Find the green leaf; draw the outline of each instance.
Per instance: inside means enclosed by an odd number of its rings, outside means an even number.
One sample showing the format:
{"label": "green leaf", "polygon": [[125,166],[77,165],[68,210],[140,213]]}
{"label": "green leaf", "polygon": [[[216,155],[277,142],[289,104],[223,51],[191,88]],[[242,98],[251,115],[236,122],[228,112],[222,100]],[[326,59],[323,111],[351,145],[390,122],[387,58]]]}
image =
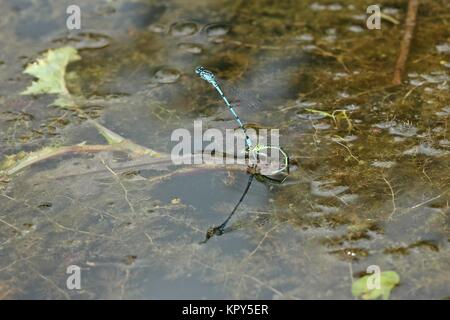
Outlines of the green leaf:
{"label": "green leaf", "polygon": [[107,140],[108,144],[112,145],[121,143],[126,139],[112,131],[98,123],[99,122],[92,122],[96,127],[100,134]]}
{"label": "green leaf", "polygon": [[309,112],[314,113],[327,117],[334,119],[335,119],[335,116],[332,114],[324,111],[313,109],[306,108],[305,110]]}
{"label": "green leaf", "polygon": [[354,282],[352,286],[352,293],[355,297],[359,297],[366,300],[370,300],[377,299],[380,297],[384,300],[388,300],[390,295],[391,290],[400,282],[400,278],[398,274],[394,271],[386,271],[380,273],[380,284],[379,288],[372,288],[371,284],[375,284],[373,280],[377,275],[373,274],[364,276]]}
{"label": "green leaf", "polygon": [[112,131],[95,121],[91,120],[91,123],[96,127],[98,131],[107,141],[109,145],[122,145],[123,148],[130,151],[134,156],[149,155],[153,157],[159,157],[162,155],[146,147],[139,145],[128,139],[127,139]]}
{"label": "green leaf", "polygon": [[36,61],[30,64],[25,68],[24,73],[31,75],[37,78],[37,81],[33,81],[31,85],[24,91],[20,94],[26,95],[45,94],[58,94],[59,96],[53,104],[63,107],[68,107],[73,106],[74,103],[66,86],[65,78],[67,65],[72,62],[80,60],[81,58],[78,54],[76,49],[71,47],[63,47],[54,50],[50,49],[40,58]]}

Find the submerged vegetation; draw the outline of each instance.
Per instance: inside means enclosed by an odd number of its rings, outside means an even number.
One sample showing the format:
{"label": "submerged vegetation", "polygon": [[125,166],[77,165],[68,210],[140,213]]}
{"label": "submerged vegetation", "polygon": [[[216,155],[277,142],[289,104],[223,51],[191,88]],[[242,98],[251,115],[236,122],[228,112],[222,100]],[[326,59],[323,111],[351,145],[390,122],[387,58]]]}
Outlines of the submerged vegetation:
{"label": "submerged vegetation", "polygon": [[[0,54],[0,159],[0,298],[256,298],[283,299],[360,298],[365,299],[446,298],[450,295],[449,248],[450,145],[449,141],[450,79],[449,0],[422,0],[417,15],[417,24],[400,86],[391,84],[407,14],[407,0],[382,0],[382,30],[367,30],[365,10],[371,1],[189,1],[79,1],[92,16],[83,21],[83,32],[69,33],[63,25],[66,2],[27,5],[8,0],[0,3],[3,19],[0,36],[8,41]],[[240,115],[254,128],[280,128],[281,143],[290,155],[290,176],[280,185],[256,178],[224,233],[200,245],[208,229],[228,217],[249,181],[245,166],[174,166],[170,161],[170,133],[178,127],[191,128],[194,120],[201,118],[208,128],[232,128],[235,124],[214,93],[197,79],[193,70],[200,64],[215,72]],[[66,268],[72,264],[82,267],[82,290],[66,290]],[[381,268],[380,288],[367,288],[369,265]]]}

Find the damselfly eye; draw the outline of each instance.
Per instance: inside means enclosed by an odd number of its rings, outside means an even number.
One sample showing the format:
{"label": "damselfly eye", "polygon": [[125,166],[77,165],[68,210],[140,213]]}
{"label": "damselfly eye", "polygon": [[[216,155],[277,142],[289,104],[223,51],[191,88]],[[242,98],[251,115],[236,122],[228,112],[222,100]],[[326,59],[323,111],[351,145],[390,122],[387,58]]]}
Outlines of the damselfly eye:
{"label": "damselfly eye", "polygon": [[196,73],[199,74],[203,71],[206,70],[202,67],[197,67],[195,70]]}

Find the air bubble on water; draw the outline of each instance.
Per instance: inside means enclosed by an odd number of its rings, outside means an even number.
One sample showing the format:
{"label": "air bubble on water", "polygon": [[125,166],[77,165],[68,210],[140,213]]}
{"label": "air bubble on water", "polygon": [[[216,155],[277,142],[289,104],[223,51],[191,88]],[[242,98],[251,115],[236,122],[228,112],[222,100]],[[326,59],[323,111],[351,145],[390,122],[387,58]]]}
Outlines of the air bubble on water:
{"label": "air bubble on water", "polygon": [[446,81],[445,82],[438,85],[437,88],[439,90],[443,90],[447,91],[449,88],[449,87]]}
{"label": "air bubble on water", "polygon": [[325,123],[319,123],[314,125],[313,124],[314,129],[319,130],[326,130],[330,128],[331,126],[329,124]]}
{"label": "air bubble on water", "polygon": [[306,45],[302,47],[302,50],[306,52],[310,52],[315,50],[318,48],[314,45]]}
{"label": "air bubble on water", "polygon": [[382,10],[382,12],[388,15],[397,15],[399,13],[399,9],[390,7],[384,7]]}
{"label": "air bubble on water", "polygon": [[53,40],[53,42],[63,44],[68,46],[72,46],[78,50],[89,49],[98,49],[103,48],[109,45],[111,40],[109,36],[103,34],[91,32],[82,32],[75,34],[68,34],[57,38]]}
{"label": "air bubble on water", "polygon": [[333,79],[334,80],[339,80],[343,78],[345,78],[349,76],[349,74],[344,72],[338,72],[334,74]]}
{"label": "air bubble on water", "polygon": [[346,142],[350,142],[354,141],[358,139],[358,136],[354,135],[348,135],[340,139],[341,140]]}
{"label": "air bubble on water", "polygon": [[359,15],[354,15],[351,17],[355,20],[364,21],[367,19],[367,16],[363,14],[357,14]]}
{"label": "air bubble on water", "polygon": [[310,9],[314,11],[321,11],[326,9],[326,6],[316,2],[310,5]]}
{"label": "air bubble on water", "polygon": [[336,35],[337,33],[337,32],[336,28],[327,28],[329,29],[325,29],[327,30],[325,31],[327,35]]}
{"label": "air bubble on water", "polygon": [[450,78],[446,73],[442,72],[434,72],[436,73],[432,73],[429,75],[421,75],[421,77],[427,81],[429,83],[442,83],[450,80]]}
{"label": "air bubble on water", "polygon": [[434,157],[438,157],[448,153],[446,151],[438,149],[433,147],[428,143],[424,143],[417,146],[415,146],[403,152],[404,155],[416,156],[417,155],[422,155]]}
{"label": "air bubble on water", "polygon": [[314,11],[320,11],[327,10],[334,11],[338,11],[343,9],[343,7],[342,5],[338,3],[330,4],[326,5],[315,2],[314,3],[310,5],[310,9]]}
{"label": "air bubble on water", "polygon": [[155,33],[165,33],[166,31],[166,26],[163,25],[163,24],[155,23],[157,24],[153,24],[148,27],[148,30]]}
{"label": "air bubble on water", "polygon": [[448,43],[444,43],[442,44],[436,45],[436,50],[439,52],[437,53],[444,54],[450,54],[450,44]]}
{"label": "air bubble on water", "polygon": [[182,37],[194,35],[198,31],[198,27],[196,23],[190,22],[177,22],[173,24],[172,24],[170,28],[170,34],[173,36]]}
{"label": "air bubble on water", "polygon": [[360,107],[358,105],[354,104],[348,104],[350,105],[346,105],[344,108],[349,111],[354,111],[360,109]]}
{"label": "air bubble on water", "polygon": [[300,35],[294,38],[296,39],[296,40],[304,42],[310,42],[314,40],[314,37],[310,34],[302,34],[304,35]]}
{"label": "air bubble on water", "polygon": [[160,69],[155,73],[154,78],[157,83],[167,84],[176,82],[180,77],[180,72],[177,70],[173,68],[168,67],[164,67]]}
{"label": "air bubble on water", "polygon": [[405,137],[411,137],[416,135],[418,130],[418,129],[410,124],[406,123],[400,123],[389,128],[389,133],[392,135],[400,136]]}
{"label": "air bubble on water", "polygon": [[396,163],[397,162],[391,161],[373,161],[371,164],[371,166],[379,168],[389,168],[393,167]]}
{"label": "air bubble on water", "polygon": [[445,147],[450,147],[450,140],[446,139],[443,139],[439,141],[439,145]]}
{"label": "air bubble on water", "polygon": [[350,31],[356,33],[360,33],[364,31],[364,30],[361,26],[355,25],[351,26],[347,29]]}
{"label": "air bubble on water", "polygon": [[310,190],[312,195],[322,197],[334,197],[348,190],[350,188],[347,186],[332,186],[332,184],[336,182],[331,180],[330,180],[327,180],[323,181],[311,181],[310,186]]}
{"label": "air bubble on water", "polygon": [[392,121],[394,120],[390,121],[387,121],[378,123],[373,125],[373,127],[374,127],[381,129],[387,129],[392,127],[396,125],[396,121]]}
{"label": "air bubble on water", "polygon": [[333,3],[335,4],[330,4],[328,5],[328,9],[332,11],[338,11],[343,9],[342,5],[338,3]]}
{"label": "air bubble on water", "polygon": [[409,81],[410,84],[414,86],[418,87],[424,84],[425,82],[426,81],[422,81],[415,79],[413,79]]}
{"label": "air bubble on water", "polygon": [[345,194],[343,195],[338,197],[339,199],[347,205],[353,203],[357,200],[358,200],[359,196],[358,194]]}
{"label": "air bubble on water", "polygon": [[202,53],[203,49],[202,46],[199,45],[194,43],[182,43],[178,44],[178,49],[179,49],[183,52],[194,54],[198,54]]}
{"label": "air bubble on water", "polygon": [[301,113],[299,114],[296,115],[301,119],[306,120],[318,120],[323,119],[327,116],[321,114],[305,113]]}
{"label": "air bubble on water", "polygon": [[317,102],[311,101],[306,101],[296,100],[295,102],[295,106],[297,106],[301,108],[309,108],[317,106]]}
{"label": "air bubble on water", "polygon": [[343,99],[348,98],[351,96],[346,92],[338,92],[338,97],[340,98],[345,98]]}
{"label": "air bubble on water", "polygon": [[225,24],[212,24],[206,26],[205,29],[206,34],[210,37],[215,37],[222,36],[226,34],[230,31],[230,26],[229,26]]}
{"label": "air bubble on water", "polygon": [[450,105],[445,107],[440,111],[435,113],[437,116],[443,117],[447,117],[450,116]]}

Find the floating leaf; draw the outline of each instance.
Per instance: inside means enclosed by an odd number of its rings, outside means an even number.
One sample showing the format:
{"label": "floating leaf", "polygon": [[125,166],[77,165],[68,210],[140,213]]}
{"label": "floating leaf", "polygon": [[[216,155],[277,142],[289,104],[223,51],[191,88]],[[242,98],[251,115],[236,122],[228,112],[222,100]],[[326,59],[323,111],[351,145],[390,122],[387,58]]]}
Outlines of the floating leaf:
{"label": "floating leaf", "polygon": [[33,81],[31,85],[24,91],[20,94],[26,95],[43,94],[58,94],[59,96],[53,104],[63,107],[72,107],[74,103],[66,86],[65,78],[67,65],[72,62],[80,60],[81,58],[78,54],[76,49],[69,47],[63,47],[54,50],[50,49],[40,58],[36,61],[30,64],[25,68],[24,73],[31,75],[37,78],[37,81]]}
{"label": "floating leaf", "polygon": [[352,294],[356,297],[360,297],[365,300],[373,300],[382,297],[383,300],[388,300],[391,290],[400,282],[400,278],[398,274],[394,271],[386,271],[379,274],[380,277],[379,288],[372,288],[377,284],[372,281],[378,274],[373,274],[364,276],[353,283],[352,288]]}

